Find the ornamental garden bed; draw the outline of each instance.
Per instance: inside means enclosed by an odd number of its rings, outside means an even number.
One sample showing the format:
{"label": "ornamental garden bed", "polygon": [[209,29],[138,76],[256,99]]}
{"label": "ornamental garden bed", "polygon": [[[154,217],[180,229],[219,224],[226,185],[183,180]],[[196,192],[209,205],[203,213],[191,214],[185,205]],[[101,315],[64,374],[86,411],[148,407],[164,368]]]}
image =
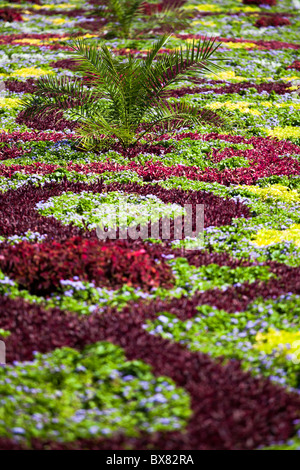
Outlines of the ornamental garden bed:
{"label": "ornamental garden bed", "polygon": [[0,2],[0,368],[0,449],[211,450],[300,449],[300,122],[299,11],[296,2],[241,0],[139,2],[129,15],[130,2],[72,0],[69,4],[55,0],[23,1]]}

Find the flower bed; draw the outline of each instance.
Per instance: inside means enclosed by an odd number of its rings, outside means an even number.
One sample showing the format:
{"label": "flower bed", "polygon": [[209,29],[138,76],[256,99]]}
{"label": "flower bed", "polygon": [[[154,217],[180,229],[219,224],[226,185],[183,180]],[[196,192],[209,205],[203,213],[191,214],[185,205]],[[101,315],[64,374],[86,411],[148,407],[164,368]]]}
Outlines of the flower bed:
{"label": "flower bed", "polygon": [[[99,2],[78,0],[62,4],[55,0],[0,2],[0,340],[6,344],[6,364],[0,365],[0,449],[148,449],[163,450],[300,449],[300,123],[299,11],[287,1],[272,1],[157,2],[144,4],[145,21],[137,21],[131,39],[115,37],[111,16],[103,18],[97,12]],[[217,74],[207,72],[189,83],[181,79],[163,99],[167,110],[199,106],[206,122],[183,123],[174,129],[157,125],[147,131],[136,145],[126,148],[114,135],[105,147],[83,149],[77,138],[79,123],[73,118],[71,100],[65,110],[54,111],[44,116],[26,114],[20,102],[37,92],[39,77],[69,77],[71,83],[82,83],[83,91],[90,91],[95,74],[82,79],[70,57],[72,38],[76,35],[92,46],[101,38],[122,62],[130,55],[143,60],[151,43],[173,24],[165,25],[159,17],[167,6],[171,11],[175,3],[180,9],[180,24],[173,15],[174,29],[169,44],[161,49],[159,57],[206,35],[218,37],[222,43],[215,54],[224,68]],[[178,233],[178,220],[188,227],[187,208],[190,206],[193,232],[198,208],[204,208],[202,237]],[[113,216],[116,205],[126,207],[127,229]],[[229,128],[220,129],[221,117],[231,122]],[[101,239],[98,228],[107,226],[107,235]],[[144,121],[136,132],[147,129]]]}

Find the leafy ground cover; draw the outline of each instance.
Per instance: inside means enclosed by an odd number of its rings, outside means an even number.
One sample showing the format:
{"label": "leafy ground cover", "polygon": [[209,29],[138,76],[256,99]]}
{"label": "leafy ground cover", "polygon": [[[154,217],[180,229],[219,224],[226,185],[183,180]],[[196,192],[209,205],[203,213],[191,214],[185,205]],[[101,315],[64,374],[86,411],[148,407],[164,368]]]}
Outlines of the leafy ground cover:
{"label": "leafy ground cover", "polygon": [[[171,1],[143,2],[141,10],[126,19],[121,11],[107,8],[110,2],[74,0],[64,4],[56,0],[0,2],[0,339],[6,344],[6,364],[0,367],[0,449],[157,449],[162,450],[257,449],[300,449],[300,121],[299,2],[283,0],[181,1],[177,17]],[[78,142],[76,114],[81,104],[64,99],[62,108],[43,115],[25,112],[23,102],[31,103],[43,76],[51,83],[67,83],[89,95],[93,76],[82,76],[71,59],[73,40],[78,38],[95,51],[102,40],[124,73],[130,56],[136,70],[154,42],[172,33],[157,55],[161,61],[180,47],[190,49],[207,35],[221,43],[213,55],[222,69],[203,73],[200,77],[176,80],[159,103],[161,115],[184,114],[173,126],[143,126],[143,121],[131,122],[130,137],[121,130],[123,141],[105,131],[105,146],[83,148]],[[128,221],[147,227],[150,214],[158,224],[158,237],[115,239],[99,240],[99,223],[120,233],[121,229],[107,207],[119,203],[128,205]],[[176,220],[185,213],[185,204],[204,206],[202,247],[177,237]],[[101,97],[99,108],[108,119],[114,108]],[[163,237],[163,217],[171,217],[169,236]],[[198,108],[207,119],[186,119]],[[155,104],[147,105],[147,115],[155,115]],[[134,146],[135,132],[145,132]],[[115,127],[120,117],[112,116]]]}

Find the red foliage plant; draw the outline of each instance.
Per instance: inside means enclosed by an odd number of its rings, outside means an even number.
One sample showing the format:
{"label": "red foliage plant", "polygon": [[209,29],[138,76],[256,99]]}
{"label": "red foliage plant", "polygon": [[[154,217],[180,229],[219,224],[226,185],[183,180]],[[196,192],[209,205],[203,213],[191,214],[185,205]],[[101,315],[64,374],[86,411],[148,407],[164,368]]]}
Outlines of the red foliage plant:
{"label": "red foliage plant", "polygon": [[143,10],[143,13],[148,16],[150,16],[155,13],[161,12],[163,7],[163,5],[162,3],[152,4],[154,3],[143,2],[142,6]]}
{"label": "red foliage plant", "polygon": [[60,281],[71,279],[76,275],[83,281],[94,281],[96,286],[119,288],[126,283],[132,286],[139,286],[146,290],[156,286],[167,287],[172,286],[172,273],[170,268],[162,259],[156,261],[142,246],[137,249],[129,248],[121,241],[102,243],[97,239],[91,240],[74,237],[63,243],[49,241],[39,244],[32,244],[25,241],[13,246],[9,245],[4,246],[0,252],[0,265],[4,272],[8,273],[22,286],[28,289],[33,293],[46,295],[58,290],[61,286]]}
{"label": "red foliage plant", "polygon": [[12,22],[16,21],[19,22],[23,21],[23,19],[20,13],[14,9],[10,8],[2,8],[4,9],[0,9],[0,20],[7,22]]}
{"label": "red foliage plant", "polygon": [[298,61],[299,60],[295,60],[291,65],[286,68],[290,69],[294,69],[300,71],[300,60]]}
{"label": "red foliage plant", "polygon": [[[287,141],[279,141],[270,138],[254,137],[247,139],[241,136],[232,136],[213,133],[204,136],[197,133],[187,132],[172,137],[178,140],[188,138],[195,140],[202,139],[206,141],[214,139],[220,139],[234,143],[245,143],[253,145],[254,149],[234,151],[229,148],[221,151],[213,150],[213,158],[216,163],[225,158],[231,157],[237,154],[247,159],[251,163],[250,167],[229,168],[219,171],[215,168],[208,167],[203,170],[195,166],[176,165],[169,167],[163,164],[164,153],[170,151],[172,147],[167,148],[159,144],[150,146],[144,144],[127,150],[126,157],[132,157],[145,151],[161,155],[162,161],[154,162],[150,159],[142,165],[134,161],[129,161],[128,165],[120,165],[113,162],[93,162],[85,164],[81,164],[70,162],[67,167],[67,171],[75,171],[86,174],[92,172],[100,175],[106,171],[118,171],[129,170],[134,171],[145,181],[151,181],[168,178],[172,176],[184,176],[193,180],[215,182],[226,185],[235,184],[253,184],[260,178],[276,175],[300,175],[300,165],[297,159],[292,158],[288,155],[300,154],[300,147]],[[58,166],[48,164],[36,163],[32,165],[0,165],[0,175],[9,177],[17,171],[27,174],[48,174],[57,170]],[[170,137],[167,133],[160,138],[167,141]],[[120,151],[115,146],[114,150]],[[58,132],[55,136],[59,136]]]}
{"label": "red foliage plant", "polygon": [[[241,136],[232,136],[213,133],[205,135],[190,132],[172,136],[177,140],[188,138],[195,140],[202,139],[206,141],[214,139],[220,139],[234,143],[245,143],[253,145],[254,149],[235,151],[229,148],[221,151],[213,150],[213,158],[215,162],[238,154],[246,159],[251,163],[250,167],[229,168],[219,171],[215,168],[207,167],[204,171],[195,166],[175,165],[171,168],[163,164],[164,153],[172,150],[171,146],[167,148],[159,144],[150,146],[144,144],[127,150],[126,157],[133,157],[137,154],[146,151],[162,156],[162,161],[154,162],[150,159],[142,165],[134,161],[129,161],[128,165],[121,165],[111,162],[93,162],[86,164],[81,164],[70,162],[67,167],[67,171],[75,171],[86,174],[91,172],[100,174],[106,171],[118,171],[129,170],[134,171],[146,181],[151,181],[168,178],[172,176],[184,176],[193,180],[215,182],[226,185],[235,184],[253,184],[260,178],[276,175],[300,175],[300,165],[297,159],[292,158],[288,155],[300,154],[300,147],[287,141],[280,141],[270,138],[254,137],[247,139]],[[51,173],[57,169],[57,165],[36,163],[32,165],[0,165],[0,175],[9,177],[18,170],[29,175],[35,173],[44,175]],[[170,137],[167,133],[160,138],[167,141]],[[60,136],[57,132],[54,136]],[[113,149],[118,151],[117,146]]]}
{"label": "red foliage plant", "polygon": [[279,15],[275,15],[273,16],[264,16],[258,19],[254,25],[255,26],[260,28],[261,27],[266,27],[270,26],[275,27],[283,26],[287,26],[291,24],[289,20]]}

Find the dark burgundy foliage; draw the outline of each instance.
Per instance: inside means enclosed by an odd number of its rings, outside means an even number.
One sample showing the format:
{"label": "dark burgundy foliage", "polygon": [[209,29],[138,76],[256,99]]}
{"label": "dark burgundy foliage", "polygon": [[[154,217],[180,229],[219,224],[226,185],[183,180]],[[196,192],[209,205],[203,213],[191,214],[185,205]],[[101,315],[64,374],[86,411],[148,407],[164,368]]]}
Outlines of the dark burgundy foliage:
{"label": "dark burgundy foliage", "polygon": [[273,6],[277,4],[277,0],[243,0],[243,4],[248,5],[266,5]]}
{"label": "dark burgundy foliage", "polygon": [[[257,16],[257,12],[255,11],[238,11],[232,12],[226,11],[226,16]],[[197,12],[194,18],[199,18],[207,16],[213,16],[224,15],[224,11],[218,11],[212,12],[201,11]],[[289,17],[297,16],[297,13],[294,13],[286,11],[282,11],[281,14],[282,16]],[[279,14],[275,12],[265,11],[264,9],[263,14],[265,16],[274,16]]]}
{"label": "dark burgundy foliage", "polygon": [[203,204],[205,209],[204,226],[218,226],[231,224],[232,218],[239,217],[250,217],[250,211],[245,205],[201,191],[193,191],[187,192],[177,189],[167,190],[158,185],[151,187],[151,192],[146,188],[135,183],[126,185],[116,183],[104,187],[101,182],[90,185],[65,181],[61,183],[47,183],[42,187],[29,186],[6,192],[0,196],[0,235],[9,236],[16,234],[23,234],[29,230],[43,234],[48,234],[49,240],[54,239],[61,242],[73,236],[81,235],[85,238],[95,238],[96,234],[94,230],[90,232],[84,232],[75,226],[63,225],[55,219],[42,216],[34,209],[37,202],[59,195],[64,191],[70,191],[78,193],[84,190],[97,193],[120,190],[130,193],[145,195],[154,194],[166,203],[175,203],[180,205],[193,204],[193,211],[196,211],[196,204]]}
{"label": "dark burgundy foliage", "polygon": [[[237,83],[232,84],[228,84],[218,87],[214,87],[214,85],[221,82],[217,81],[213,81],[213,86],[193,88],[189,87],[184,87],[174,90],[170,91],[170,96],[175,97],[180,97],[189,94],[202,93],[210,90],[214,94],[230,94],[239,93],[244,90],[251,88],[255,89],[257,93],[261,93],[265,91],[270,94],[274,90],[278,95],[282,95],[289,92],[288,87],[289,89],[290,85],[282,82],[274,82],[257,84],[249,82]],[[196,83],[203,83],[207,82],[207,80],[200,80]],[[291,66],[287,68],[293,68]]]}
{"label": "dark burgundy foliage", "polygon": [[[222,266],[228,266],[233,269],[235,269],[240,266],[247,267],[256,264],[256,263],[251,262],[244,260],[235,259],[231,258],[229,254],[224,252],[220,253],[215,252],[211,252],[200,250],[193,250],[189,251],[185,251],[184,256],[188,261],[192,265],[198,267],[210,264],[216,264]],[[174,251],[180,255],[182,255],[179,249]]]}
{"label": "dark burgundy foliage", "polygon": [[16,123],[20,124],[24,124],[30,128],[42,130],[47,130],[64,131],[65,129],[74,130],[77,126],[76,122],[65,120],[62,112],[52,112],[42,116],[33,116],[28,114],[27,110],[22,110],[16,118]]}
{"label": "dark burgundy foliage", "polygon": [[5,86],[8,91],[15,93],[22,93],[20,92],[27,93],[34,93],[36,89],[36,80],[31,78],[32,79],[28,79],[25,81],[21,81],[14,79],[10,79],[5,81]]}
{"label": "dark burgundy foliage", "polygon": [[58,68],[72,70],[72,71],[76,70],[77,66],[75,61],[72,59],[63,59],[53,62],[52,61],[49,65],[54,68]]}
{"label": "dark burgundy foliage", "polygon": [[153,185],[151,188],[134,183],[130,184],[113,183],[107,186],[110,191],[124,191],[127,193],[133,193],[145,196],[149,194],[153,194],[159,198],[165,203],[174,203],[183,206],[190,203],[193,207],[193,222],[196,218],[195,216],[196,204],[203,204],[205,212],[204,215],[204,227],[213,226],[231,225],[232,218],[239,217],[250,218],[250,211],[246,206],[238,202],[220,197],[204,191],[189,191],[189,192],[179,189],[166,190],[159,185]]}
{"label": "dark burgundy foliage", "polygon": [[[226,84],[222,86],[216,87],[217,84],[221,84],[221,81],[213,80],[215,81],[206,87],[184,87],[174,90],[168,91],[168,96],[173,97],[180,97],[186,94],[196,94],[210,91],[214,94],[230,94],[239,93],[250,88],[255,89],[259,93],[266,91],[268,94],[274,91],[279,95],[289,93],[290,84],[282,82],[275,82],[256,84],[257,83],[246,82],[231,84]],[[8,90],[15,93],[23,92],[28,93],[33,93],[36,89],[36,79],[28,79],[24,81],[19,81],[15,79],[10,79],[5,81],[5,85]],[[63,59],[50,63],[51,67],[72,70],[76,70],[76,63],[71,59]],[[287,68],[290,69],[295,68],[296,70],[300,69],[300,61],[295,61]],[[207,79],[194,79],[195,84],[200,84],[207,83]],[[89,77],[83,77],[84,80]]]}

